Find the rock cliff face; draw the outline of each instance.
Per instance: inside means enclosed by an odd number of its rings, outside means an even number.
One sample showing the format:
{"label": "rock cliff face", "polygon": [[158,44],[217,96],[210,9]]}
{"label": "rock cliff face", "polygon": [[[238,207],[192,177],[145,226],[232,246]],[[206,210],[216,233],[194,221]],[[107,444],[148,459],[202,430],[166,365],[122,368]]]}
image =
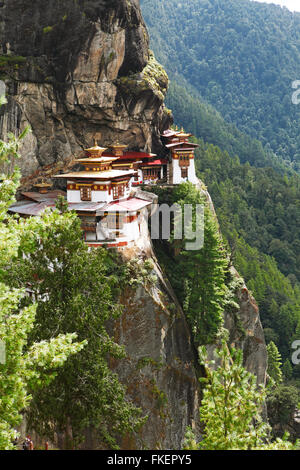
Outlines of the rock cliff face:
{"label": "rock cliff face", "polygon": [[124,313],[115,326],[115,339],[126,347],[127,358],[114,365],[122,382],[126,384],[129,394],[136,404],[141,407],[148,416],[148,421],[134,441],[123,440],[122,448],[127,449],[134,448],[157,449],[181,449],[187,426],[192,426],[198,434],[199,427],[199,408],[200,402],[198,378],[201,372],[197,364],[196,352],[193,346],[189,329],[183,312],[169,282],[163,275],[154,253],[149,235],[147,217],[141,226],[141,237],[138,245],[123,251],[124,260],[129,260],[133,258],[141,260],[151,259],[153,264],[153,274],[157,281],[150,283],[144,282],[135,289],[128,289],[124,291],[121,299],[124,306]]}
{"label": "rock cliff face", "polygon": [[[265,340],[262,325],[260,320],[259,309],[255,300],[247,288],[247,287],[234,268],[232,268],[232,273],[235,278],[239,280],[241,285],[237,290],[236,294],[239,306],[239,311],[235,314],[224,311],[224,327],[229,331],[229,344],[233,347],[243,350],[243,355],[244,365],[248,371],[256,375],[258,383],[265,384],[266,380],[267,358],[267,354]],[[210,359],[215,359],[213,353],[216,345],[207,345],[208,355]]]}
{"label": "rock cliff face", "polygon": [[[8,103],[0,111],[0,137],[5,139],[8,132],[19,133],[28,123],[33,130],[21,146],[21,168],[25,178],[39,174],[37,170],[53,168],[70,164],[71,158],[92,142],[93,136],[97,136],[102,146],[117,140],[127,144],[131,149],[163,152],[158,134],[170,124],[171,118],[164,108],[163,102],[168,80],[165,73],[148,50],[148,35],[140,12],[138,0],[37,0],[33,3],[26,0],[8,0],[0,3],[0,73],[8,92]],[[149,416],[148,422],[134,441],[123,440],[122,448],[177,449],[181,447],[187,424],[198,430],[199,386],[198,377],[201,372],[198,368],[189,330],[182,310],[171,287],[162,274],[152,249],[146,222],[141,240],[135,248],[124,251],[124,258],[152,258],[157,280],[154,285],[140,285],[137,290],[123,292],[124,314],[115,327],[115,336],[126,348],[128,355],[126,360],[112,365],[128,389],[129,394]],[[257,306],[244,285],[239,292],[240,311],[239,315],[245,334],[241,335],[234,318],[225,313],[225,325],[230,331],[230,341],[243,349],[247,368],[257,374],[259,382],[264,382],[266,363],[266,352]],[[94,448],[98,445],[89,437],[85,444],[85,448]]]}
{"label": "rock cliff face", "polygon": [[138,0],[66,0],[62,2],[58,0],[35,0],[34,5],[28,0],[8,0],[0,3],[0,78],[5,81],[8,94],[8,104],[1,109],[0,130],[2,138],[9,132],[17,133],[27,125],[31,126],[32,134],[27,137],[21,148],[23,176],[28,176],[43,166],[63,161],[92,143],[95,135],[104,146],[116,140],[124,142],[132,149],[160,150],[159,132],[169,124],[170,117],[164,112],[163,101],[168,82],[167,75],[148,52],[148,34],[140,12]]}
{"label": "rock cliff face", "polygon": [[[156,258],[149,235],[148,224],[144,221],[141,238],[138,245],[123,252],[124,258],[128,260],[133,258],[153,260],[153,272],[156,276],[156,281],[152,286],[145,283],[136,290],[127,290],[123,293],[122,302],[125,307],[123,315],[115,326],[115,339],[125,346],[128,355],[125,361],[114,365],[121,379],[127,386],[130,396],[144,411],[150,417],[136,440],[122,442],[122,448],[181,449],[187,426],[192,426],[198,436],[202,433],[199,418],[201,390],[198,380],[202,372],[198,364],[197,353],[194,347],[184,313],[169,282],[162,273]],[[224,311],[224,327],[228,329],[230,345],[243,350],[244,364],[248,371],[256,375],[258,383],[264,384],[266,377],[267,357],[265,341],[257,304],[237,272],[232,267],[232,275],[239,281],[236,294],[240,310],[234,314]],[[209,345],[207,348],[209,357],[213,360],[213,352],[217,345]]]}

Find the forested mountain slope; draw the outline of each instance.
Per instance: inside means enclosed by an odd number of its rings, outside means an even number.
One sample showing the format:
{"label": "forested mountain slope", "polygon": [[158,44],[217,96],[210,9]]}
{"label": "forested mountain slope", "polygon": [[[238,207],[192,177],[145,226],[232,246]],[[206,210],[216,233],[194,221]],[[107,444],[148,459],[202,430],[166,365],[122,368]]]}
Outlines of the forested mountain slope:
{"label": "forested mountain slope", "polygon": [[[238,158],[231,158],[227,152],[222,152],[218,147],[200,142],[197,161],[197,167],[200,177],[207,185],[215,206],[222,233],[230,245],[234,265],[244,277],[259,304],[262,321],[267,341],[273,340],[277,344],[284,359],[290,359],[293,339],[297,339],[300,325],[300,284],[299,259],[300,248],[299,244],[300,210],[299,206],[300,196],[300,179],[297,175],[290,177],[280,175],[272,169],[253,168],[248,164],[241,164]],[[299,371],[294,369],[295,375]]]}
{"label": "forested mountain slope", "polygon": [[[284,167],[297,168],[298,127],[300,107],[293,105],[291,82],[300,70],[298,48],[300,35],[296,28],[300,21],[300,16],[274,6],[241,0],[192,0],[184,5],[176,0],[156,1],[141,0],[143,11],[152,39],[152,46],[161,62],[165,65],[171,78],[167,101],[174,114],[175,122],[195,134],[199,139],[200,147],[197,153],[197,168],[199,176],[206,184],[214,202],[222,232],[230,245],[235,266],[245,278],[259,303],[267,340],[274,340],[285,360],[290,358],[292,340],[300,320],[299,222],[300,178],[296,175],[285,174]],[[287,155],[291,156],[292,164],[287,162]]]}
{"label": "forested mountain slope", "polygon": [[159,61],[165,66],[170,77],[180,83],[185,80],[196,89],[201,96],[215,107],[227,121],[235,124],[240,130],[261,141],[266,150],[272,149],[280,159],[287,162],[294,169],[300,170],[300,137],[299,133],[300,107],[292,104],[292,82],[300,78],[300,16],[278,6],[254,2],[247,0],[190,0],[184,3],[179,0],[141,0],[143,13],[152,41],[152,47]]}
{"label": "forested mountain slope", "polygon": [[277,158],[273,152],[267,149],[263,148],[261,142],[242,132],[233,124],[226,122],[220,113],[211,105],[204,101],[198,96],[196,91],[189,87],[185,81],[184,85],[173,80],[170,84],[166,100],[167,105],[172,111],[175,121],[183,125],[185,129],[202,138],[206,142],[216,145],[221,149],[228,152],[232,156],[238,155],[241,162],[244,163],[248,162],[257,167],[271,167],[281,172],[291,172],[290,167]]}

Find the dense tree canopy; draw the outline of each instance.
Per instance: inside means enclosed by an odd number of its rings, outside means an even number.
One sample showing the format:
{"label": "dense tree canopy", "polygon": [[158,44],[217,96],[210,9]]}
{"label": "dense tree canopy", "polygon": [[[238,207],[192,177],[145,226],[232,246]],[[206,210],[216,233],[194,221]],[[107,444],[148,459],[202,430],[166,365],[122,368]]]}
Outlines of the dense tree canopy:
{"label": "dense tree canopy", "polygon": [[115,253],[101,248],[89,250],[82,238],[81,224],[75,212],[65,210],[65,203],[62,199],[58,204],[63,213],[57,210],[47,211],[39,217],[32,218],[29,231],[25,226],[20,241],[18,254],[10,268],[2,277],[12,286],[27,286],[31,294],[37,301],[36,323],[30,335],[30,342],[48,340],[56,334],[65,334],[76,331],[78,338],[88,342],[84,350],[62,368],[48,388],[36,391],[27,415],[29,424],[42,436],[53,438],[58,431],[64,436],[64,448],[75,448],[84,437],[87,428],[93,433],[97,446],[110,448],[117,447],[117,440],[122,434],[136,430],[144,421],[140,416],[140,410],[127,400],[125,387],[120,383],[117,375],[109,367],[111,358],[120,359],[126,356],[124,349],[116,343],[107,330],[108,323],[120,316],[122,309],[118,299],[120,280],[125,274],[126,264],[122,264]]}
{"label": "dense tree canopy", "polygon": [[222,347],[215,350],[215,360],[209,362],[205,348],[201,348],[200,360],[205,369],[205,378],[201,379],[204,385],[204,390],[200,410],[200,419],[205,425],[203,438],[198,444],[190,428],[186,436],[185,449],[202,450],[291,450],[294,446],[285,439],[277,439],[272,441],[270,433],[271,428],[262,418],[262,413],[266,392],[262,386],[257,386],[256,377],[243,367],[242,351],[233,349],[229,351],[224,341]]}
{"label": "dense tree canopy", "polygon": [[175,122],[179,123],[187,130],[197,136],[201,137],[204,141],[218,146],[221,150],[226,151],[232,156],[238,155],[241,162],[244,163],[248,162],[257,167],[272,167],[281,172],[290,171],[289,167],[280,161],[273,152],[263,147],[259,141],[238,130],[236,126],[225,121],[219,112],[201,98],[194,89],[190,87],[186,81],[178,83],[176,80],[171,80],[166,100],[167,106],[171,109],[174,116]]}
{"label": "dense tree canopy", "polygon": [[242,165],[238,158],[230,158],[226,152],[221,152],[219,148],[199,141],[200,147],[197,153],[197,166],[200,176],[208,187],[218,212],[218,217],[224,234],[227,238],[232,240],[236,231],[248,244],[262,252],[275,258],[281,271],[286,275],[293,274],[300,281],[300,252],[299,248],[300,228],[300,212],[299,208],[300,192],[300,179],[297,175],[290,177],[282,176],[270,168],[262,169],[253,168],[248,164]]}
{"label": "dense tree canopy", "polygon": [[207,185],[215,206],[222,233],[229,243],[234,264],[246,281],[248,286],[252,290],[259,305],[267,341],[274,340],[284,359],[291,357],[291,345],[300,317],[299,252],[299,200],[300,180],[298,176],[282,176],[272,169],[253,168],[248,164],[241,164],[238,158],[230,158],[227,152],[223,152],[216,146],[205,144],[199,140],[200,147],[198,151],[197,166],[201,178]]}
{"label": "dense tree canopy", "polygon": [[282,161],[289,163],[295,169],[300,170],[300,134],[299,130],[300,108],[292,103],[292,82],[300,78],[300,16],[278,6],[263,4],[246,0],[190,0],[186,3],[179,0],[141,0],[142,9],[152,40],[152,47],[158,60],[165,66],[170,78],[178,83],[192,85],[196,93],[216,108],[228,122],[234,123],[241,131],[262,142],[266,150],[272,149]]}
{"label": "dense tree canopy", "polygon": [[152,38],[152,46],[158,59],[165,65],[171,80],[167,103],[174,113],[176,123],[201,138],[197,159],[198,174],[207,186],[214,203],[222,233],[228,241],[234,263],[253,292],[259,305],[267,342],[274,340],[285,361],[291,357],[291,341],[295,338],[300,312],[299,203],[300,179],[283,168],[297,168],[299,137],[300,108],[292,104],[292,91],[291,82],[300,76],[299,61],[299,14],[294,15],[273,5],[264,5],[246,0],[193,0],[184,5],[176,0],[156,1],[141,0],[143,13]]}
{"label": "dense tree canopy", "polygon": [[[77,336],[74,330],[65,334],[55,334],[46,341],[34,341],[30,342],[29,337],[34,327],[36,316],[36,305],[29,301],[26,307],[22,308],[22,301],[25,297],[25,284],[21,285],[19,289],[13,289],[3,283],[3,276],[0,280],[0,338],[2,354],[0,365],[0,450],[6,450],[13,449],[15,440],[19,435],[17,428],[21,423],[25,409],[29,406],[32,398],[32,392],[49,384],[54,379],[57,372],[57,368],[63,366],[69,356],[79,352],[86,344],[85,339],[80,343],[74,341]],[[0,274],[7,272],[19,250],[23,227],[19,226],[14,218],[7,213],[7,209],[14,200],[16,190],[19,184],[20,174],[17,167],[8,172],[0,172]],[[18,157],[18,147],[20,138],[10,135],[8,142],[0,141],[0,163],[5,166],[12,159]],[[26,224],[28,232],[32,229],[30,221]],[[4,101],[2,97],[0,104]]]}

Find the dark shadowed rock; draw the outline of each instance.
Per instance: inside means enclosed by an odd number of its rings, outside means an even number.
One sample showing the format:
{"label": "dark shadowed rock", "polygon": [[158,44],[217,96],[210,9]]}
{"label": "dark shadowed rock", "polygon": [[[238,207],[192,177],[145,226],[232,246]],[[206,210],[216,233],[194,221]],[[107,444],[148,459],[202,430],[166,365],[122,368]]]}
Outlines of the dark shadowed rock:
{"label": "dark shadowed rock", "polygon": [[0,10],[0,66],[2,78],[6,83],[9,96],[8,104],[1,109],[0,132],[4,139],[9,131],[17,134],[27,125],[31,126],[32,134],[26,137],[21,150],[23,175],[28,176],[40,167],[64,160],[91,144],[95,135],[104,146],[116,140],[128,144],[130,149],[161,151],[160,132],[170,124],[170,116],[164,112],[163,102],[168,83],[167,75],[149,54],[149,39],[137,0],[64,0],[37,1],[33,4],[27,0],[9,0]]}

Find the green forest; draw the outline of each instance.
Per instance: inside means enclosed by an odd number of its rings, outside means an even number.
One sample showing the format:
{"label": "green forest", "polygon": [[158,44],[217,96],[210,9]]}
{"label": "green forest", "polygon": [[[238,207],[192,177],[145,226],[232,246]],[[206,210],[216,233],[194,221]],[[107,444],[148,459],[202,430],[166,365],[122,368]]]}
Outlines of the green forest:
{"label": "green forest", "polygon": [[[278,8],[256,4],[254,10],[250,2],[192,1],[183,10],[178,2],[149,2],[142,0],[143,12],[150,30],[153,44],[156,44],[159,58],[167,68],[171,79],[167,103],[174,113],[175,123],[194,133],[199,144],[196,163],[199,176],[207,186],[213,200],[222,232],[228,243],[234,263],[241,273],[258,301],[267,338],[274,339],[285,359],[290,355],[291,338],[299,322],[300,280],[299,264],[300,260],[299,228],[300,216],[300,177],[294,172],[289,172],[273,153],[260,143],[264,139],[257,140],[249,136],[250,123],[243,133],[233,124],[226,122],[226,111],[221,113],[202,99],[203,90],[198,83],[191,84],[191,76],[184,72],[184,63],[196,64],[196,49],[203,38],[201,31],[206,16],[200,14],[203,10],[206,15],[211,14],[212,26],[204,31],[214,29],[219,22],[225,25],[225,36],[229,30],[226,20],[226,13],[232,15],[232,27],[239,31],[238,23],[253,22],[260,13],[273,14],[283,22],[292,16],[286,9],[279,13]],[[186,34],[176,35],[177,40],[172,43],[172,28],[186,28],[193,25],[199,33],[192,46]],[[274,33],[269,21],[261,20],[262,28],[270,28],[265,37],[265,44],[272,43]],[[154,20],[157,10],[166,21],[164,30],[158,38],[159,29]],[[167,50],[176,45],[177,50],[172,50],[172,72],[168,68]],[[205,82],[205,75],[200,67],[196,74],[200,82]],[[217,51],[212,55],[209,46],[200,49],[211,54],[213,61],[217,61]],[[220,32],[214,35],[216,41],[223,41]],[[242,19],[237,10],[242,6],[244,14]],[[274,132],[279,133],[276,122],[273,122]],[[254,98],[252,105],[258,104]],[[247,111],[247,106],[240,106]],[[294,22],[299,17],[295,15]],[[200,93],[197,97],[197,87]]]}
{"label": "green forest", "polygon": [[201,178],[207,185],[216,209],[222,233],[229,243],[234,264],[246,280],[248,287],[252,290],[260,308],[262,321],[267,334],[267,340],[273,339],[285,358],[290,357],[291,341],[300,318],[299,251],[299,196],[300,188],[298,176],[282,176],[270,168],[260,169],[239,162],[238,158],[231,158],[226,152],[222,152],[218,147],[199,141],[197,167]]}
{"label": "green forest", "polygon": [[[105,463],[117,459],[119,450],[139,450],[168,451],[167,457],[182,450],[300,450],[299,425],[294,416],[300,417],[300,366],[293,358],[293,342],[300,339],[300,106],[292,102],[293,82],[300,79],[300,13],[293,14],[285,8],[244,0],[133,0],[75,1],[82,20],[72,18],[73,0],[60,19],[65,24],[71,21],[75,48],[68,59],[79,67],[67,74],[73,97],[48,81],[35,83],[39,66],[29,63],[27,82],[17,75],[19,64],[14,64],[15,77],[8,77],[7,98],[0,96],[1,126],[13,126],[0,141],[0,450],[63,450],[92,449],[112,451]],[[45,149],[43,141],[54,138],[62,145],[67,136],[75,159],[85,147],[86,157],[71,161],[89,168],[68,175],[69,160],[47,164],[29,176],[19,169],[37,155],[32,145]],[[31,11],[25,22],[35,15],[41,23],[45,44],[52,34],[52,12],[43,25],[44,1],[35,7],[23,4]],[[46,194],[56,176],[66,180],[67,198],[56,194],[48,208]],[[166,221],[161,204],[172,211],[166,238],[162,225],[153,237],[153,222]],[[45,205],[35,218],[14,208],[37,202]],[[39,64],[56,57],[33,49],[29,52]],[[29,28],[15,17],[16,29],[25,45]],[[2,62],[16,62],[11,43],[7,40]],[[40,195],[31,201],[27,182],[40,189]],[[90,80],[89,69],[99,65],[97,80]],[[88,40],[85,45],[78,21],[86,26]],[[150,155],[161,136],[161,153]],[[139,9],[139,3],[149,32],[151,48]],[[2,30],[8,31],[11,24],[4,15]],[[140,60],[140,69],[131,74],[132,63]],[[196,248],[191,236],[204,235]],[[56,128],[50,136],[45,131],[50,122]],[[160,133],[171,125],[178,133]],[[120,151],[125,145],[142,153]],[[176,179],[176,159],[182,176]],[[86,148],[89,139],[94,137],[94,147]],[[146,169],[140,182],[138,171]],[[166,68],[170,81],[167,93]],[[186,218],[186,206],[193,209]],[[175,136],[169,145],[167,135]],[[190,464],[195,456],[189,452]]]}
{"label": "green forest", "polygon": [[[150,32],[153,51],[169,73],[170,83],[166,104],[173,112],[175,124],[193,133],[200,148],[196,151],[196,165],[199,178],[204,182],[212,198],[222,233],[233,264],[244,278],[258,303],[268,349],[270,363],[268,373],[272,376],[272,365],[280,371],[280,379],[276,376],[276,384],[269,393],[268,404],[272,416],[271,423],[280,435],[285,428],[291,409],[299,401],[300,367],[291,364],[292,342],[298,339],[300,331],[300,245],[299,238],[300,216],[299,137],[300,108],[292,104],[292,82],[300,76],[299,48],[300,14],[293,15],[287,9],[241,0],[193,0],[184,5],[177,0],[165,2],[142,0],[143,13]],[[159,255],[175,288],[179,259],[164,256],[161,249]]]}
{"label": "green forest", "polygon": [[185,83],[192,87],[198,96],[215,107],[222,115],[226,122],[233,124],[242,132],[260,141],[265,151],[275,153],[278,159],[299,172],[300,167],[299,138],[300,107],[292,103],[293,88],[291,83],[300,78],[300,16],[278,6],[257,3],[246,0],[192,0],[184,3],[179,0],[142,0],[141,4],[144,17],[150,33],[152,47],[158,60],[165,66],[170,78],[180,84]]}
{"label": "green forest", "polygon": [[175,121],[179,123],[195,135],[200,136],[205,142],[215,144],[221,149],[228,152],[232,156],[238,155],[241,162],[244,163],[248,162],[257,167],[271,167],[281,172],[293,173],[291,168],[278,159],[272,151],[263,148],[261,142],[238,130],[235,125],[225,121],[220,113],[211,105],[203,101],[187,83],[177,83],[174,79],[170,83],[166,101],[167,105],[172,111]]}

